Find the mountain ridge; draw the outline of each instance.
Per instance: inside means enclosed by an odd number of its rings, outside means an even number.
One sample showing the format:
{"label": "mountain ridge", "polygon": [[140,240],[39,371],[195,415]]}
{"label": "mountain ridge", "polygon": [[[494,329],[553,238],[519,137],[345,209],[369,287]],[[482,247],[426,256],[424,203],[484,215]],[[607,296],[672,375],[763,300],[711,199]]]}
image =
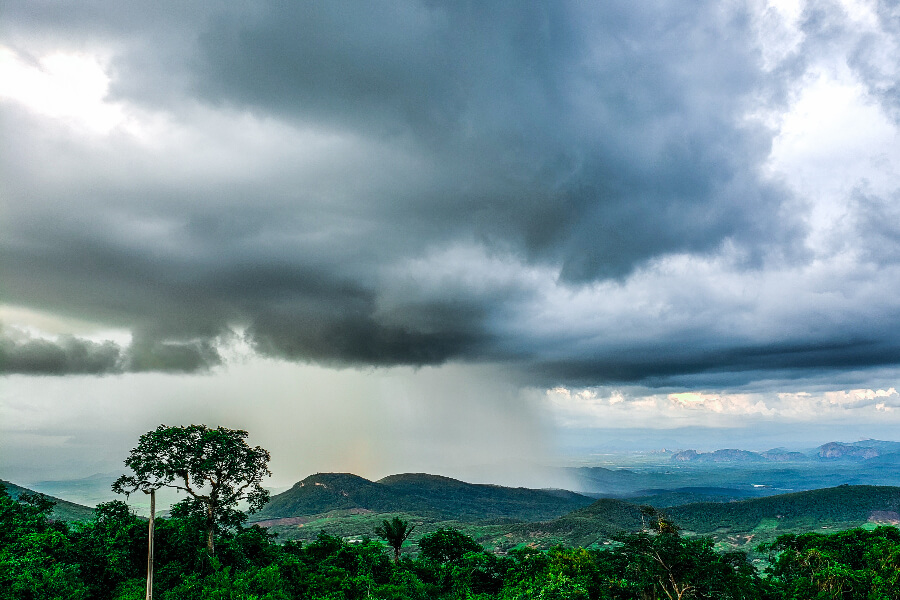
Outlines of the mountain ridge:
{"label": "mountain ridge", "polygon": [[90,507],[68,501],[32,490],[4,480],[0,480],[0,486],[4,487],[12,499],[17,499],[23,494],[42,496],[56,503],[50,516],[61,521],[71,521],[84,520],[92,518],[94,514],[94,509]]}
{"label": "mountain ridge", "polygon": [[491,484],[474,484],[448,477],[421,473],[409,473],[393,475],[374,481],[350,474],[317,473],[298,482],[287,491],[272,497],[267,505],[252,517],[256,521],[303,517],[307,517],[336,510],[360,509],[376,512],[399,512],[414,513],[436,518],[470,520],[508,519],[527,521],[539,521],[554,518],[582,506],[590,504],[595,499],[566,490],[542,490],[508,487]]}

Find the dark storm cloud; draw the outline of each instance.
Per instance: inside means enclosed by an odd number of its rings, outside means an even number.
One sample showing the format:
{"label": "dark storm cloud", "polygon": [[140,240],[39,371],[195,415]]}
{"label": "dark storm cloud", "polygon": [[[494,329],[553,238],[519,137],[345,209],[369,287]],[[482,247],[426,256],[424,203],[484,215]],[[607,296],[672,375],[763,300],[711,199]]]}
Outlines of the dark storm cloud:
{"label": "dark storm cloud", "polygon": [[[621,284],[673,254],[712,258],[727,249],[734,273],[803,263],[804,215],[794,214],[789,193],[759,173],[771,149],[773,132],[745,115],[783,100],[805,61],[796,56],[770,71],[764,70],[749,9],[737,3],[376,3],[80,3],[65,7],[41,1],[10,4],[1,30],[13,49],[25,53],[29,43],[79,50],[96,43],[109,53],[110,99],[165,115],[172,128],[187,131],[156,148],[113,135],[103,144],[43,130],[40,121],[6,105],[5,130],[17,149],[0,160],[0,189],[9,208],[0,235],[5,303],[93,320],[136,332],[130,349],[34,341],[44,354],[104,355],[86,362],[51,361],[31,372],[111,372],[127,370],[202,370],[220,363],[217,343],[233,329],[243,329],[251,346],[264,355],[336,365],[427,365],[452,360],[494,360],[523,365],[546,381],[645,380],[691,373],[830,368],[851,354],[877,365],[897,360],[886,335],[875,335],[858,313],[845,329],[756,336],[745,331],[721,332],[719,309],[700,296],[684,312],[698,316],[686,325],[662,326],[652,344],[629,340],[611,328],[572,336],[535,331],[567,315],[567,306],[548,305],[534,312],[546,285],[577,291],[612,282]],[[478,262],[511,264],[512,275],[478,271]],[[481,259],[455,255],[458,248],[477,248]],[[658,296],[678,292],[671,281]]]}
{"label": "dark storm cloud", "polygon": [[354,3],[282,4],[261,2],[245,13],[219,15],[200,36],[195,88],[207,101],[363,133],[391,144],[408,144],[437,161],[445,173],[422,194],[366,198],[391,210],[400,207],[428,221],[441,214],[444,227],[458,235],[474,234],[493,243],[508,244],[531,260],[561,265],[561,276],[570,282],[624,276],[643,260],[669,252],[710,252],[730,238],[760,252],[759,238],[784,250],[793,228],[778,211],[783,192],[759,180],[754,171],[769,153],[769,132],[738,121],[764,82],[747,13],[712,4],[687,8],[665,3],[630,7],[608,3],[592,8],[565,4],[393,3],[360,8]]}
{"label": "dark storm cloud", "polygon": [[36,338],[11,328],[0,329],[0,375],[9,374],[50,375],[87,374],[95,375],[153,371],[176,372],[191,372],[204,371],[222,362],[213,343],[205,340],[171,342],[139,338],[126,348],[110,341],[99,343],[86,340],[70,335],[61,336],[55,340]]}
{"label": "dark storm cloud", "polygon": [[[591,386],[597,381],[626,383],[638,382],[657,387],[692,385],[702,387],[731,387],[751,381],[803,379],[808,381],[831,371],[830,384],[844,385],[854,379],[843,379],[838,373],[900,363],[900,344],[879,335],[875,326],[865,339],[828,340],[824,339],[785,343],[773,342],[739,348],[734,340],[729,340],[726,347],[711,347],[708,341],[690,337],[687,342],[660,343],[648,348],[631,348],[615,353],[605,353],[594,359],[582,357],[556,362],[544,362],[534,366],[535,381],[545,385],[548,380],[559,384]],[[897,327],[898,323],[892,323],[891,328]]]}
{"label": "dark storm cloud", "polygon": [[49,374],[53,375],[72,374],[99,374],[119,372],[122,352],[116,344],[109,342],[100,344],[67,336],[56,342],[42,339],[34,339],[22,334],[11,335],[5,330],[0,330],[0,374]]}

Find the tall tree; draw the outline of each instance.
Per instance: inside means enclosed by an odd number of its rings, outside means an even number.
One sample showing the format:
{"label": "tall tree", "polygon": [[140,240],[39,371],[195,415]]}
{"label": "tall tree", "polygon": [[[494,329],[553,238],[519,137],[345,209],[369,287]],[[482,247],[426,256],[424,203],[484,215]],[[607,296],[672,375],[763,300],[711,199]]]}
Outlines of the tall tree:
{"label": "tall tree", "polygon": [[212,429],[204,425],[172,426],[160,425],[157,429],[141,436],[137,447],[132,449],[125,463],[135,475],[124,475],[115,481],[111,489],[117,493],[129,494],[138,490],[146,491],[166,487],[184,491],[191,497],[183,503],[202,515],[206,530],[206,545],[210,554],[215,554],[215,533],[219,527],[234,522],[237,504],[242,500],[248,502],[248,513],[256,512],[268,501],[269,492],[261,487],[262,477],[271,475],[267,465],[271,455],[261,447],[251,447],[245,442],[248,432],[220,427]]}
{"label": "tall tree", "polygon": [[410,536],[416,525],[410,526],[409,522],[401,519],[396,515],[392,520],[383,520],[382,524],[376,527],[374,531],[377,535],[386,541],[394,550],[394,562],[399,563],[401,548],[406,539]]}

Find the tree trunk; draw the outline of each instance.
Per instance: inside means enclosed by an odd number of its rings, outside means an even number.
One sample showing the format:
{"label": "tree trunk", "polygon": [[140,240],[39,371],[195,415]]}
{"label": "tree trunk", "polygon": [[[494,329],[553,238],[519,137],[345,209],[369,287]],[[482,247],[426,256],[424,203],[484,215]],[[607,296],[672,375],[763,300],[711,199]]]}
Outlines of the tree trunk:
{"label": "tree trunk", "polygon": [[215,556],[215,545],[214,538],[215,530],[214,507],[210,504],[207,511],[207,550],[211,556]]}
{"label": "tree trunk", "polygon": [[150,514],[148,538],[148,562],[146,592],[146,600],[152,600],[153,596],[153,580],[154,558],[154,544],[155,522],[155,489],[149,490],[150,498]]}

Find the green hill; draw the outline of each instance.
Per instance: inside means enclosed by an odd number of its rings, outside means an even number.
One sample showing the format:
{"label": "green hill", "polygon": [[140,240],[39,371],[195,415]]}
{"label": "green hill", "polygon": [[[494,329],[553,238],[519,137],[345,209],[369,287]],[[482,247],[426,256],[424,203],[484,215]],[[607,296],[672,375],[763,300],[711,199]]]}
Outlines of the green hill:
{"label": "green hill", "polygon": [[346,538],[368,536],[382,519],[398,515],[419,525],[412,543],[421,535],[440,527],[459,528],[486,546],[501,550],[524,545],[547,548],[556,544],[585,546],[608,543],[617,532],[638,530],[649,524],[638,506],[657,499],[656,505],[698,498],[718,500],[670,506],[661,510],[689,535],[710,535],[720,546],[749,550],[782,534],[815,531],[831,531],[882,523],[900,523],[900,488],[881,486],[843,486],[735,501],[731,495],[740,491],[723,488],[685,488],[678,490],[646,490],[641,496],[623,499],[604,498],[596,501],[576,493],[553,490],[537,490],[465,483],[451,478],[422,474],[393,475],[375,482],[350,474],[319,474],[308,477],[274,499],[254,519],[278,532],[282,539],[314,539],[320,530]]}
{"label": "green hill", "polygon": [[418,515],[434,519],[470,521],[507,520],[526,521],[540,521],[549,520],[591,503],[593,499],[568,491],[502,487],[496,485],[472,484],[446,477],[423,474],[393,475],[375,482],[350,474],[329,473],[312,475],[294,485],[290,490],[274,496],[262,511],[253,516],[255,521],[263,521],[320,515],[332,511],[346,511],[384,513],[394,512]]}
{"label": "green hill", "polygon": [[531,525],[524,524],[514,528],[514,533],[520,535],[522,542],[541,547],[557,544],[572,546],[588,546],[608,539],[618,532],[639,530],[642,526],[640,507],[627,501],[605,498],[597,501],[590,505],[546,523]]}
{"label": "green hill", "polygon": [[[782,534],[815,531],[833,531],[863,526],[869,523],[900,523],[900,488],[883,486],[843,486],[729,502],[705,502],[665,508],[662,512],[689,535],[709,535],[722,545],[749,550]],[[522,541],[533,540],[540,546],[546,546],[546,541],[568,545],[587,545],[603,543],[618,531],[632,531],[643,527],[639,506],[622,500],[602,499],[591,505],[546,523],[519,526],[514,532]]]}
{"label": "green hill", "polygon": [[92,518],[94,512],[92,508],[36,492],[27,488],[22,487],[0,479],[0,485],[4,486],[6,490],[13,499],[17,499],[21,494],[42,495],[56,503],[52,513],[52,517],[61,521],[69,521],[86,520]]}
{"label": "green hill", "polygon": [[407,511],[416,512],[429,510],[427,505],[414,499],[399,498],[387,487],[358,476],[347,473],[320,473],[308,477],[297,483],[288,490],[271,498],[262,511],[252,516],[254,520],[265,520],[312,516],[338,510],[361,509],[374,512]]}
{"label": "green hill", "polygon": [[897,514],[900,509],[900,488],[883,486],[843,486],[723,503],[703,503],[680,506],[666,509],[667,515],[683,528],[700,533],[710,533],[716,531],[749,532],[774,521],[778,529],[807,528],[817,528],[850,524],[860,524],[869,521],[873,513]]}
{"label": "green hill", "polygon": [[524,488],[513,488],[494,485],[468,483],[446,477],[426,474],[403,474],[390,476],[377,481],[396,493],[409,497],[420,498],[433,509],[446,517],[464,520],[512,519],[523,521],[542,521],[557,517],[577,508],[589,505],[594,499],[567,490],[539,490]]}
{"label": "green hill", "polygon": [[705,502],[730,502],[747,499],[753,497],[751,492],[729,488],[703,487],[683,487],[685,488],[640,490],[633,495],[623,497],[619,499],[638,505],[647,505],[662,508]]}

